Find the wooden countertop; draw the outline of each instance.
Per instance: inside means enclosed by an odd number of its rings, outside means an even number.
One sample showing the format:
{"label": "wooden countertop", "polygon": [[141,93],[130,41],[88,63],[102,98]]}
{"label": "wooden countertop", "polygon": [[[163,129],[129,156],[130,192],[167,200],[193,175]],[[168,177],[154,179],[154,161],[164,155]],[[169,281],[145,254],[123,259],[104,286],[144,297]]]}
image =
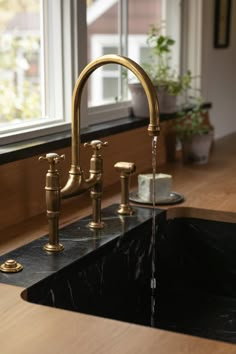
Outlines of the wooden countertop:
{"label": "wooden countertop", "polygon": [[[92,354],[107,353],[111,354],[122,353],[132,354],[149,353],[167,354],[236,353],[236,346],[217,341],[213,341],[176,333],[85,315],[28,303],[21,298],[22,288],[0,284],[1,304],[0,352],[4,354],[20,353],[29,354],[54,353],[59,354],[75,353]],[[193,216],[218,220],[236,222],[236,165],[234,161],[236,154],[236,133],[215,142],[209,164],[200,166],[183,165],[179,162],[169,164],[158,168],[160,172],[173,174],[173,190],[183,194],[186,200],[181,204],[167,208],[169,217],[178,216]],[[39,217],[18,228],[18,232],[10,229],[0,249],[3,253],[45,233],[46,225],[35,231],[35,222],[43,221]],[[114,191],[105,191],[104,207],[119,201],[118,186],[114,186]],[[64,224],[72,221],[76,216],[75,208],[67,208],[67,212],[64,217]],[[85,206],[79,217],[81,217],[90,213],[89,203],[85,200]],[[132,188],[135,188],[135,180]],[[17,238],[13,237],[13,233]]]}
{"label": "wooden countertop", "polygon": [[212,151],[209,163],[206,165],[184,165],[180,162],[166,165],[162,168],[161,172],[169,173],[173,175],[173,190],[183,194],[185,197],[185,202],[177,206],[168,207],[168,212],[169,216],[192,216],[216,220],[232,222],[236,222],[236,166],[235,162],[236,150],[236,143],[235,145],[236,134],[232,134],[215,142]]}

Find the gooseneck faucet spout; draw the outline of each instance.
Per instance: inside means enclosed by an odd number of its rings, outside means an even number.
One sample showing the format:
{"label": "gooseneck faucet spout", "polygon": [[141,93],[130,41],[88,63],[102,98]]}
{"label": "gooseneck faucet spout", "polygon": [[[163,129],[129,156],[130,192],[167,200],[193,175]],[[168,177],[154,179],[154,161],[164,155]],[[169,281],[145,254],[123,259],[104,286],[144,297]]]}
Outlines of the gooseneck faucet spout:
{"label": "gooseneck faucet spout", "polygon": [[158,101],[155,89],[152,84],[150,79],[143,69],[135,62],[127,57],[116,55],[105,55],[89,63],[80,74],[76,82],[73,93],[72,102],[72,162],[68,180],[65,186],[61,191],[61,197],[68,197],[79,194],[92,187],[101,181],[102,177],[102,168],[95,170],[90,168],[90,176],[86,179],[80,165],[80,108],[83,89],[88,78],[97,68],[107,64],[118,64],[130,70],[139,80],[142,85],[147,97],[149,108],[150,119],[148,127],[148,132],[150,136],[158,136],[160,129]]}

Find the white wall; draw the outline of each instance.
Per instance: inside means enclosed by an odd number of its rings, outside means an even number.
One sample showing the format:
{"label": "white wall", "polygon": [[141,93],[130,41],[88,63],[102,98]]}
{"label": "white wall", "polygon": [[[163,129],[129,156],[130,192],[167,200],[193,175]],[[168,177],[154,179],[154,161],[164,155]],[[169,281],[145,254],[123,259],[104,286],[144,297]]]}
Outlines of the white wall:
{"label": "white wall", "polygon": [[210,112],[210,117],[215,129],[215,138],[221,137],[236,131],[236,0],[232,0],[230,37],[230,44],[228,48],[224,49],[216,49],[213,44],[214,32],[214,0],[203,1],[203,10],[202,55],[202,81],[203,97],[207,100],[212,102],[213,106]]}

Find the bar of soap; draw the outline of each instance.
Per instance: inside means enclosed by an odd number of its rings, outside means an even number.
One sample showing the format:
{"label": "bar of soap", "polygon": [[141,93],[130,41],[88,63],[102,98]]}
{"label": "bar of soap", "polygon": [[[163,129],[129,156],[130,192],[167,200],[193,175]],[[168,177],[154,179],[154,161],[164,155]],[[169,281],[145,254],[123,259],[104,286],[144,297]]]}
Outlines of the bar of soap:
{"label": "bar of soap", "polygon": [[[155,175],[155,184],[154,182],[155,190],[155,202],[159,201],[164,200],[170,196],[171,190],[172,180],[172,176],[167,174],[159,173]],[[153,196],[152,197],[153,191],[153,174],[139,174],[138,177],[138,194],[140,199],[147,202],[152,202]]]}

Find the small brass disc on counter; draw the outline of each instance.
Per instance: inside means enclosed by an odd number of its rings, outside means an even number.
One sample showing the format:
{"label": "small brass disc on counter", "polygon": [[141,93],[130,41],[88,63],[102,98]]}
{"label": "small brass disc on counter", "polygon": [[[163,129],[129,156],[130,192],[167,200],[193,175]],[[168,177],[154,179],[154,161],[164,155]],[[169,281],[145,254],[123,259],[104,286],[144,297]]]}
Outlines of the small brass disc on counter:
{"label": "small brass disc on counter", "polygon": [[4,263],[0,265],[0,271],[7,273],[13,273],[20,272],[23,268],[23,266],[19,263],[12,259],[10,259],[4,262]]}

